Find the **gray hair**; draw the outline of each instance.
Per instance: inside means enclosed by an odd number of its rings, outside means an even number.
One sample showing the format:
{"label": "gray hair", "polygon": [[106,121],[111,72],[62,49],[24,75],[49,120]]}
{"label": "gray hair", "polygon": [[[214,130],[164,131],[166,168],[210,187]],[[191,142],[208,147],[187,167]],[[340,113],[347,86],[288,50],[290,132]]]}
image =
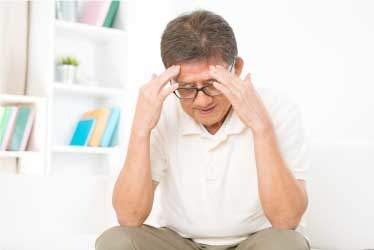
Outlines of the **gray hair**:
{"label": "gray hair", "polygon": [[183,62],[206,59],[213,57],[219,58],[228,64],[232,64],[234,61],[238,53],[236,39],[233,31],[229,24],[220,16],[209,11],[203,10],[198,10],[190,13],[181,15],[169,22],[166,27],[162,35],[161,42],[161,55],[164,66],[168,67],[175,64],[179,64]]}

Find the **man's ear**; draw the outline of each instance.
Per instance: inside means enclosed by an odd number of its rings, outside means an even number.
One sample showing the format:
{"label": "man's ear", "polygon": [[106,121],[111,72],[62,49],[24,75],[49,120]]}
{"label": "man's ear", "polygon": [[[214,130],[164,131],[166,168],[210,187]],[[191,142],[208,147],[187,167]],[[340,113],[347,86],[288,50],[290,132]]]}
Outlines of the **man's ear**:
{"label": "man's ear", "polygon": [[238,56],[235,59],[234,70],[236,71],[234,71],[237,76],[240,76],[244,65],[244,62],[242,58]]}

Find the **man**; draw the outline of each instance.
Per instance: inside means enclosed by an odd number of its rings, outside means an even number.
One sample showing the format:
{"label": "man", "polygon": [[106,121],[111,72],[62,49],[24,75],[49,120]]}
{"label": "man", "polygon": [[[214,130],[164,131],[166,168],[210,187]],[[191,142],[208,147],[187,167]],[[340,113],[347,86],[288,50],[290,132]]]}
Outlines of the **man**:
{"label": "man", "polygon": [[[305,144],[298,107],[266,90],[258,90],[254,88],[249,74],[240,78],[244,62],[238,55],[235,37],[230,25],[221,17],[208,11],[196,11],[177,17],[168,24],[161,38],[161,56],[167,70],[158,76],[154,75],[150,81],[141,88],[135,112],[126,160],[115,185],[113,196],[113,203],[120,226],[109,229],[96,240],[96,250],[115,250],[230,249],[247,250],[309,249],[309,242],[296,230],[307,207],[307,197],[305,182],[307,164]],[[143,224],[151,211],[155,189],[159,185],[161,196],[161,214],[159,220],[160,228]]]}

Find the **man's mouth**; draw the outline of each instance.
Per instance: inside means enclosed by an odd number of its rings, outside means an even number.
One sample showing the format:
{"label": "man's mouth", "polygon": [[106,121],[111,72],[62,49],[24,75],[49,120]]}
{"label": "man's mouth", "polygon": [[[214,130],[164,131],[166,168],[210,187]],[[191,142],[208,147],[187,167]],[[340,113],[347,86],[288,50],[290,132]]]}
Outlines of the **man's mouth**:
{"label": "man's mouth", "polygon": [[203,115],[209,114],[210,113],[214,111],[212,110],[214,110],[216,106],[214,106],[209,108],[203,109],[198,109],[199,113]]}

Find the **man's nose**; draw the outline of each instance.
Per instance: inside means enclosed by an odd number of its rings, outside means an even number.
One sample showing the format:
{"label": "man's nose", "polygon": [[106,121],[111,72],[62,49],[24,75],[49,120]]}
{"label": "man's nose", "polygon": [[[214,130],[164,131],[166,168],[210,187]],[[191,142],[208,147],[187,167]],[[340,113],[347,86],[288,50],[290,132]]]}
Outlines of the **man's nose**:
{"label": "man's nose", "polygon": [[209,106],[212,103],[213,99],[211,96],[206,95],[203,91],[199,91],[194,101],[194,105],[198,107],[205,107]]}

